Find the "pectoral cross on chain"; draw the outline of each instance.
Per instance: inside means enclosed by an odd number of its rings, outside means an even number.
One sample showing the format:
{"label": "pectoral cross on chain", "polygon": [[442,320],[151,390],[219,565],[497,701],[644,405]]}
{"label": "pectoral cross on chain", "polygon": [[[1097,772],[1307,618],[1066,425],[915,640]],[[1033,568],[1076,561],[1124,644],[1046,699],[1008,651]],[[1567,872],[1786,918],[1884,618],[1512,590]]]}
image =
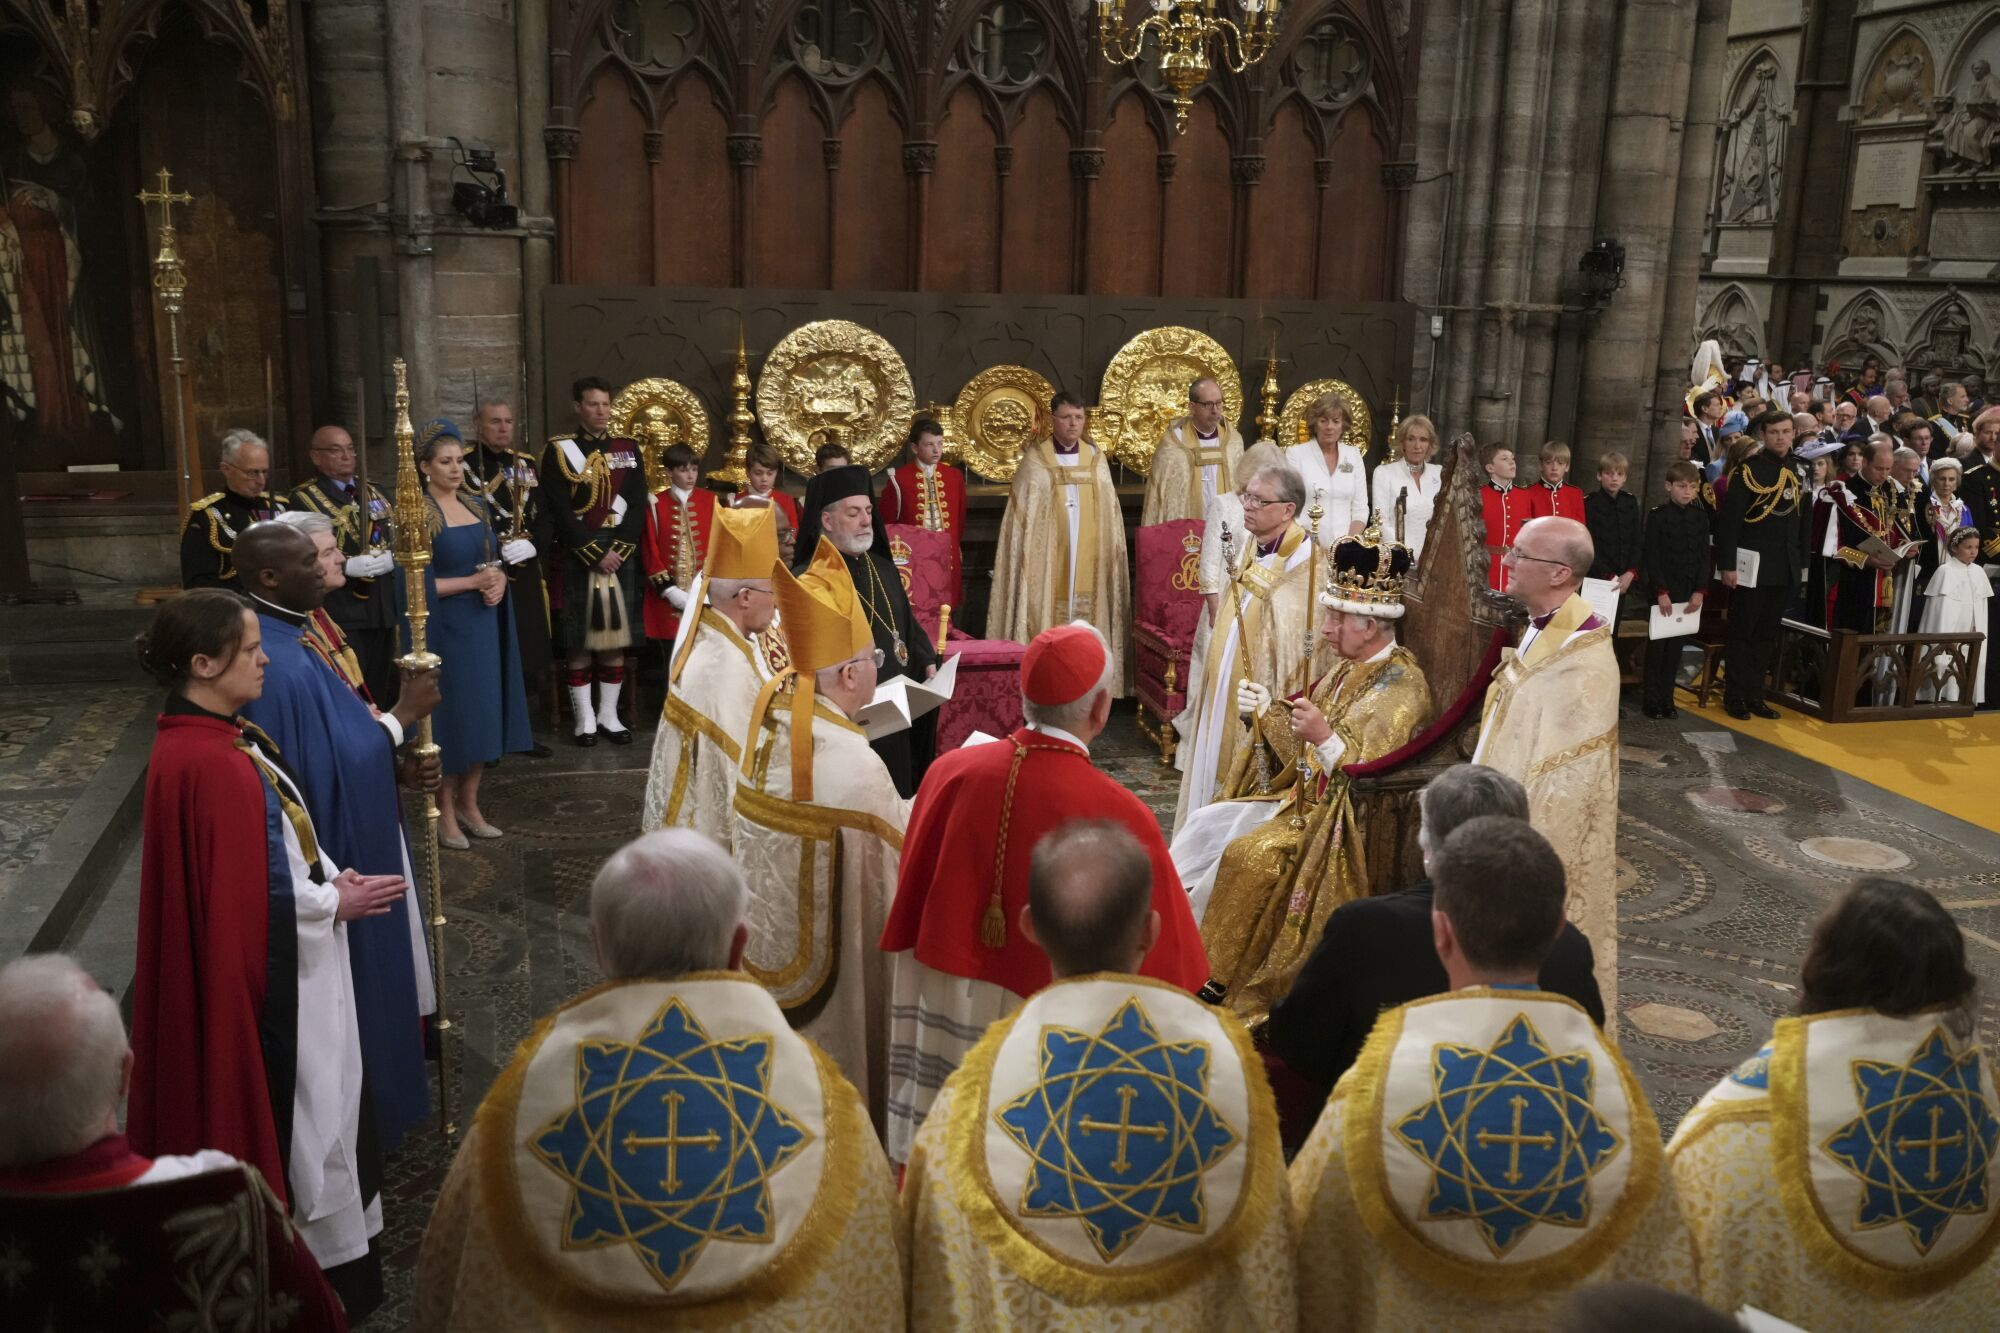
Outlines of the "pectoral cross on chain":
{"label": "pectoral cross on chain", "polygon": [[667,1131],[664,1137],[643,1137],[628,1130],[623,1143],[624,1150],[629,1153],[636,1148],[660,1146],[666,1148],[666,1162],[663,1186],[670,1196],[679,1192],[682,1183],[678,1175],[677,1153],[680,1148],[691,1146],[713,1150],[722,1146],[718,1132],[712,1129],[702,1134],[683,1137],[678,1135],[678,1112],[685,1098],[679,1092],[668,1092],[664,1098],[667,1120]]}
{"label": "pectoral cross on chain", "polygon": [[1086,1117],[1079,1121],[1079,1129],[1084,1132],[1110,1132],[1118,1135],[1115,1155],[1111,1164],[1113,1170],[1121,1175],[1127,1173],[1131,1166],[1127,1153],[1129,1137],[1136,1134],[1163,1141],[1167,1135],[1166,1125],[1133,1125],[1130,1120],[1131,1104],[1138,1094],[1138,1089],[1128,1083],[1119,1085],[1116,1093],[1120,1102],[1120,1120],[1116,1123],[1092,1120]]}
{"label": "pectoral cross on chain", "polygon": [[1522,1178],[1520,1170],[1520,1151],[1523,1146],[1533,1146],[1552,1150],[1555,1146],[1554,1136],[1548,1133],[1529,1135],[1522,1135],[1524,1114],[1527,1104],[1526,1098],[1516,1094],[1509,1101],[1513,1113],[1511,1134],[1503,1134],[1482,1130],[1475,1135],[1478,1146],[1483,1149],[1497,1143],[1506,1145],[1509,1150],[1509,1165],[1504,1177],[1509,1185],[1517,1185]]}

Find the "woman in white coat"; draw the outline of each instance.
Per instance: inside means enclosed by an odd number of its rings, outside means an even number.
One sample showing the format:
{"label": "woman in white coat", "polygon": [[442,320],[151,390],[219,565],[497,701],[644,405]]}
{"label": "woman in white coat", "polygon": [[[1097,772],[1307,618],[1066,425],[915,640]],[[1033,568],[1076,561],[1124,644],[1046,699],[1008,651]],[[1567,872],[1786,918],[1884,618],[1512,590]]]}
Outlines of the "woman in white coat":
{"label": "woman in white coat", "polygon": [[[1324,511],[1315,535],[1323,549],[1343,535],[1360,533],[1367,524],[1370,500],[1366,468],[1362,450],[1342,439],[1351,422],[1345,402],[1335,393],[1324,394],[1310,406],[1309,421],[1313,439],[1285,448],[1286,461],[1300,472],[1308,499],[1308,512],[1315,497]],[[1308,518],[1304,512],[1299,517],[1303,524]]]}
{"label": "woman in white coat", "polygon": [[[1372,480],[1373,507],[1377,511],[1384,534],[1401,541],[1416,556],[1421,556],[1427,528],[1441,487],[1441,466],[1429,460],[1436,455],[1438,442],[1435,427],[1427,416],[1414,414],[1401,420],[1391,439],[1391,456],[1376,467]],[[1398,496],[1402,496],[1406,507],[1400,533],[1394,524]]]}

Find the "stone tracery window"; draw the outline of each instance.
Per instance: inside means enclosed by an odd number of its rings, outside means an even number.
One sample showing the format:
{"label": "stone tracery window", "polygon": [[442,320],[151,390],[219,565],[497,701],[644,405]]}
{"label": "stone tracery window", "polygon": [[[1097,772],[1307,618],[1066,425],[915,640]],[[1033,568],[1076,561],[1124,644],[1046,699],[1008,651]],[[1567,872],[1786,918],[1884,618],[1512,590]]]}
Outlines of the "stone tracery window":
{"label": "stone tracery window", "polygon": [[1359,37],[1347,23],[1336,17],[1329,17],[1312,29],[1301,42],[1292,59],[1293,76],[1299,89],[1310,102],[1324,110],[1335,110],[1352,102],[1368,89],[1371,72],[1368,54]]}
{"label": "stone tracery window", "polygon": [[699,39],[699,21],[692,0],[619,0],[610,10],[610,24],[615,45],[633,64],[667,70],[677,69],[693,55]]}
{"label": "stone tracery window", "polygon": [[1024,87],[1042,73],[1050,53],[1048,35],[1034,12],[1017,0],[1000,0],[987,8],[973,23],[953,63],[1000,91]]}
{"label": "stone tracery window", "polygon": [[872,64],[879,44],[878,26],[870,12],[853,0],[812,0],[798,11],[790,33],[794,55],[803,70],[818,78],[848,79],[863,72]]}

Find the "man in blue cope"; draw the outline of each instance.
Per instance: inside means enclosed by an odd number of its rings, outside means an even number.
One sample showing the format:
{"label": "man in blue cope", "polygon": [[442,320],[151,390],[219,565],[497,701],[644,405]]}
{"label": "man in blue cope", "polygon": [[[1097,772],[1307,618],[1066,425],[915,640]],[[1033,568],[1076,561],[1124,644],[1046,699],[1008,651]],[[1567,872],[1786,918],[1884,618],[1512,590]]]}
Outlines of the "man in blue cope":
{"label": "man in blue cope", "polygon": [[[270,736],[303,796],[325,851],[336,863],[369,874],[398,874],[415,884],[401,817],[395,752],[406,731],[437,705],[436,672],[407,677],[394,711],[377,715],[350,687],[307,633],[308,616],[324,599],[324,579],[313,540],[289,526],[269,521],[253,525],[236,540],[236,563],[243,591],[254,600],[268,657],[263,693],[245,715]],[[355,984],[365,1084],[384,1153],[429,1114],[421,1015],[434,1011],[434,991],[414,887],[387,914],[349,923],[349,949]],[[436,784],[438,774],[410,768],[405,775],[415,784]]]}

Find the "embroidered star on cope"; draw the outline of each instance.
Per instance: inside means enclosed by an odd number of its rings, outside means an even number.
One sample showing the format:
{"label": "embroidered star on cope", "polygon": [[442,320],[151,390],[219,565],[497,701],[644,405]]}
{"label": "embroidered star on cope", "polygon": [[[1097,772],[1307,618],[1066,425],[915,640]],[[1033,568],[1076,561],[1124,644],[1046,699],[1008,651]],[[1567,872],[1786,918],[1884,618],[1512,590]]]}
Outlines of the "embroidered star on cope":
{"label": "embroidered star on cope", "polygon": [[1592,1101],[1594,1071],[1586,1050],[1554,1054],[1526,1015],[1520,1013],[1508,1025],[1490,1051],[1450,1042],[1433,1046],[1431,1072],[1435,1098],[1406,1115],[1393,1130],[1402,1143],[1434,1170],[1419,1220],[1472,1220],[1496,1258],[1505,1256],[1537,1223],[1582,1228],[1589,1223],[1591,1178],[1623,1147],[1622,1137],[1602,1119]]}
{"label": "embroidered star on cope", "polygon": [[1203,1042],[1164,1043],[1137,999],[1129,999],[1097,1034],[1051,1025],[1040,1030],[1039,1081],[993,1114],[1004,1130],[1032,1159],[1020,1206],[1024,1217],[1076,1218],[1103,1259],[1111,1261],[1136,1242],[1150,1224],[1200,1235],[1209,1225],[1202,1185],[1204,1173],[1229,1153],[1241,1138],[1207,1098],[1211,1051]]}
{"label": "embroidered star on cope", "polygon": [[1854,1223],[1857,1231],[1901,1223],[1920,1256],[1928,1253],[1954,1215],[1985,1213],[1989,1206],[1988,1173],[2000,1127],[1982,1095],[1977,1052],[1954,1057],[1941,1029],[1933,1029],[1903,1066],[1871,1060],[1853,1060],[1851,1070],[1860,1114],[1829,1137],[1821,1149],[1864,1184]]}
{"label": "embroidered star on cope", "polygon": [[577,1103],[539,1130],[528,1142],[532,1153],[573,1187],[561,1241],[565,1250],[629,1244],[663,1289],[671,1291],[711,1240],[769,1244],[775,1232],[768,1179],[805,1149],[813,1134],[768,1097],[773,1042],[763,1035],[714,1042],[677,997],[664,1006],[634,1043],[584,1041],[576,1052]]}

